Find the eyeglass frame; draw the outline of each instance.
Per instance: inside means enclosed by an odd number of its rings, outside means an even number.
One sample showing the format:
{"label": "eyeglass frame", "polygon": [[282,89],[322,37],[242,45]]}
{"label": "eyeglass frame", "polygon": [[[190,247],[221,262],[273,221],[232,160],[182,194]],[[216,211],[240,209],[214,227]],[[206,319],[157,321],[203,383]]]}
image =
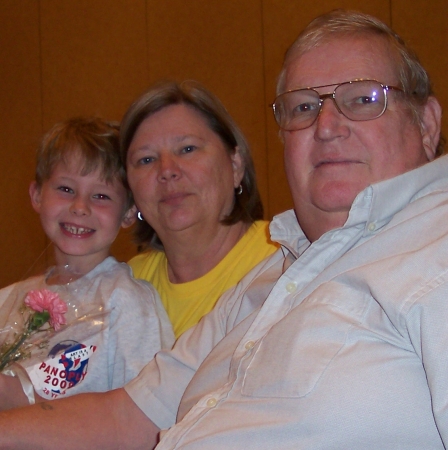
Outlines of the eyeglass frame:
{"label": "eyeglass frame", "polygon": [[[402,88],[392,85],[386,85],[375,79],[365,79],[362,78],[339,83],[310,87],[289,90],[277,95],[273,102],[270,106],[272,107],[275,120],[278,126],[285,131],[299,131],[311,127],[317,120],[322,110],[323,102],[328,98],[332,99],[337,110],[341,114],[349,120],[354,121],[364,121],[375,120],[383,115],[387,108],[388,102],[388,98],[387,94],[389,90],[393,90],[401,92],[406,92]],[[375,117],[367,119],[352,119],[346,116],[337,103],[335,96],[336,91],[341,85],[352,84],[364,81],[370,81],[378,83],[382,88],[384,95],[384,107],[380,114]],[[279,123],[277,119],[275,106],[277,99],[283,95],[290,93],[297,92],[304,90],[310,90],[317,93],[319,100],[319,109],[317,115],[311,123],[304,128],[292,129],[283,128]],[[318,89],[335,86],[332,92],[321,94],[316,90]]]}

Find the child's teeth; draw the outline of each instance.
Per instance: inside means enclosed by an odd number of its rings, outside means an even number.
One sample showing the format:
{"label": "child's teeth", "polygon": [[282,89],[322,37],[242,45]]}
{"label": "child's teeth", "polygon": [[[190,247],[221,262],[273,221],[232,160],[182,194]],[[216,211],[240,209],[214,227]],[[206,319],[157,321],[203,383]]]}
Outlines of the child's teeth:
{"label": "child's teeth", "polygon": [[84,234],[89,232],[92,230],[81,227],[67,226],[65,226],[65,230],[66,228],[70,233],[75,234]]}

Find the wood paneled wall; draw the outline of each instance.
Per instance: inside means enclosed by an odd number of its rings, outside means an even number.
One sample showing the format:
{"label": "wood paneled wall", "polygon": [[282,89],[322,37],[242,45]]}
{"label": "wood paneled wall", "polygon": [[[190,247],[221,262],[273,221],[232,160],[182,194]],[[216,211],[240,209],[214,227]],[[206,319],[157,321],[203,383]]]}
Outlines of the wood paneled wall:
{"label": "wood paneled wall", "polygon": [[[267,218],[290,207],[291,201],[283,171],[282,151],[275,124],[268,106],[274,96],[276,79],[285,50],[305,25],[316,15],[338,7],[359,9],[377,16],[393,26],[417,51],[432,77],[442,105],[448,105],[448,86],[444,76],[448,71],[448,36],[446,22],[448,0],[344,0],[170,0],[0,0],[0,104],[1,108],[0,245],[2,263],[0,287],[44,269],[49,262],[48,243],[36,215],[29,205],[28,186],[34,171],[34,152],[42,134],[56,122],[75,115],[92,114],[118,120],[132,101],[152,83],[162,78],[199,80],[219,96],[247,135],[252,146],[259,183]],[[119,259],[126,260],[136,252],[128,233],[121,233],[112,251]],[[444,117],[444,130],[448,129],[447,117]]]}

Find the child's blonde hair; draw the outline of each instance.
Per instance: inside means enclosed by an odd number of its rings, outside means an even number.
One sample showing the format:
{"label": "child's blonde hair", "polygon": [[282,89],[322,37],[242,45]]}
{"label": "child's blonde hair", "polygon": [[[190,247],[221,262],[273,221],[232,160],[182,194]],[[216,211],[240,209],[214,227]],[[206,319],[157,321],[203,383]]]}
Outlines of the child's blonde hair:
{"label": "child's blonde hair", "polygon": [[127,183],[126,173],[119,149],[119,125],[115,122],[111,122],[95,117],[76,117],[56,124],[45,134],[38,149],[35,179],[38,186],[42,186],[43,182],[49,179],[56,165],[60,162],[67,162],[69,156],[77,155],[83,161],[80,174],[85,175],[99,169],[104,180],[110,182],[115,179],[121,182],[127,191],[127,209],[133,205],[133,197]]}

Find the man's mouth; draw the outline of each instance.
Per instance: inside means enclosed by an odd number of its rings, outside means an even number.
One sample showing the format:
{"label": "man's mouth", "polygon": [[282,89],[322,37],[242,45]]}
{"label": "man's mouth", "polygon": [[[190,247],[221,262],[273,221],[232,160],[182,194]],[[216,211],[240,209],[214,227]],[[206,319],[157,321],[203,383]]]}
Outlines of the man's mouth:
{"label": "man's mouth", "polygon": [[323,160],[319,162],[315,165],[315,169],[323,166],[334,165],[343,165],[356,164],[360,162],[358,161],[343,159],[336,159],[332,160],[328,159],[330,160]]}

